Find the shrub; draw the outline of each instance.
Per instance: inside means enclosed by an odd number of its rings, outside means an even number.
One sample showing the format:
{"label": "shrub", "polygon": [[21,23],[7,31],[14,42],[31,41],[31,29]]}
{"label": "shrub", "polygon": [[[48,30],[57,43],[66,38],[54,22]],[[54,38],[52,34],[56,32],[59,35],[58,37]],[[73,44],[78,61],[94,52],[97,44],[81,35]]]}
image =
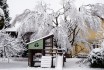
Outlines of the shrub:
{"label": "shrub", "polygon": [[88,57],[88,61],[89,61],[91,66],[94,67],[104,67],[104,49],[102,48],[96,48],[94,49],[90,52],[90,53]]}

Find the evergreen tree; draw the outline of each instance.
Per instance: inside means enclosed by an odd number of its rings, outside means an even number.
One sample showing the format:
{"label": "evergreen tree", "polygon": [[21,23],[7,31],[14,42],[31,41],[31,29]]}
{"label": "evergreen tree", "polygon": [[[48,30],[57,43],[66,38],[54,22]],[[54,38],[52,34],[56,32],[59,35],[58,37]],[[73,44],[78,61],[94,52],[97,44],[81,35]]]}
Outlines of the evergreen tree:
{"label": "evergreen tree", "polygon": [[4,18],[5,16],[4,24],[5,28],[9,26],[10,25],[9,22],[10,20],[8,7],[7,0],[0,0],[0,7],[4,12]]}

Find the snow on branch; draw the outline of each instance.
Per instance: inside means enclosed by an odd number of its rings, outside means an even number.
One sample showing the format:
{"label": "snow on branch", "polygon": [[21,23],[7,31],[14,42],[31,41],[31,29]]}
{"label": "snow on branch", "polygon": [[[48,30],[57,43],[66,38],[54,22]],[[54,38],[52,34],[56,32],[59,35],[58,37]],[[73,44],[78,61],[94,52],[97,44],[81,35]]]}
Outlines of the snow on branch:
{"label": "snow on branch", "polygon": [[25,48],[24,49],[22,42],[21,44],[21,40],[20,42],[19,39],[12,38],[8,33],[7,35],[5,31],[4,33],[3,29],[1,32],[0,30],[0,50],[4,51],[2,52],[6,54],[3,55],[6,56],[6,57],[16,55],[24,50]]}
{"label": "snow on branch", "polygon": [[[19,17],[16,17],[15,23],[20,22],[18,23],[22,23],[21,24],[18,30],[18,34],[20,34],[17,36],[21,37],[25,34],[29,32],[33,32],[33,33],[30,37],[30,41],[43,37],[51,33],[55,35],[54,36],[56,40],[58,47],[67,48],[68,48],[74,45],[76,42],[81,41],[85,42],[86,40],[87,35],[88,31],[89,28],[94,29],[92,30],[99,31],[101,28],[101,22],[100,18],[104,18],[100,15],[103,14],[104,13],[99,11],[98,9],[97,11],[95,10],[99,8],[96,7],[98,6],[88,5],[92,8],[88,9],[87,10],[86,6],[82,6],[79,10],[79,12],[76,8],[73,3],[73,1],[69,0],[63,2],[63,7],[57,11],[55,13],[53,9],[48,8],[47,4],[42,3],[42,2],[36,5],[35,10],[33,11],[28,10],[26,13],[26,11],[18,16]],[[100,9],[103,11],[103,4]],[[100,14],[98,13],[100,12]],[[100,5],[99,6],[100,8]]]}

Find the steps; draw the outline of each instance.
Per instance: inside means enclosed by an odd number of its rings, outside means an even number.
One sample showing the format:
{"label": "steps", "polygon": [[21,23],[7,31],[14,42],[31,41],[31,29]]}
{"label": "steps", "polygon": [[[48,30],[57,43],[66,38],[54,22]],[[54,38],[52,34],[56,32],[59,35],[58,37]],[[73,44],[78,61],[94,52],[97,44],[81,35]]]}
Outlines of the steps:
{"label": "steps", "polygon": [[51,68],[52,62],[52,56],[42,56],[41,61],[41,67],[46,68]]}

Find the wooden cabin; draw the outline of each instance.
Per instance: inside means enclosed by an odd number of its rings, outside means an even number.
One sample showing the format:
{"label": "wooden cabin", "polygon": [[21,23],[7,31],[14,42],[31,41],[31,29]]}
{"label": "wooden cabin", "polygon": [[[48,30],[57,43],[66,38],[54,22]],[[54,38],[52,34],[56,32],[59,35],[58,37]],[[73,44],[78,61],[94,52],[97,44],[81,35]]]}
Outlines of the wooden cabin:
{"label": "wooden cabin", "polygon": [[[53,36],[55,35],[48,35],[46,36],[31,42],[27,43],[28,47],[28,65],[31,67],[48,67],[46,66],[51,67],[55,67],[55,64],[53,63],[57,63],[53,60],[56,60],[58,53],[60,55],[64,55],[64,53],[63,49],[55,47],[53,44]],[[64,61],[65,61],[63,56],[63,64],[64,66]]]}

